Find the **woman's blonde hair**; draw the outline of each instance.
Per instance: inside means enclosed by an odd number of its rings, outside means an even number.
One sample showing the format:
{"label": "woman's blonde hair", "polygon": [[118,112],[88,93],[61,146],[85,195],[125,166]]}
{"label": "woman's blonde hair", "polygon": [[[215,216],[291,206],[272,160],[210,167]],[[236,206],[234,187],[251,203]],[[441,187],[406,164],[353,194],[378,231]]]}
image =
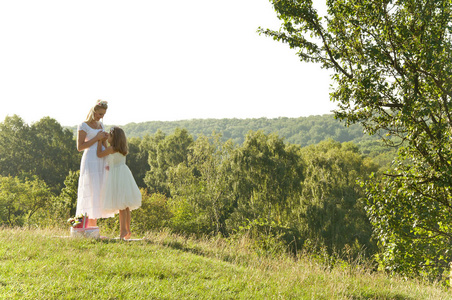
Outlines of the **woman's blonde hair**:
{"label": "woman's blonde hair", "polygon": [[124,155],[128,155],[128,145],[126,136],[124,132],[121,128],[117,127],[112,127],[110,130],[110,135],[112,136],[112,140],[111,145],[115,151],[119,152]]}
{"label": "woman's blonde hair", "polygon": [[86,122],[90,122],[94,120],[94,113],[98,111],[98,109],[108,109],[108,102],[103,100],[99,100],[101,99],[97,100],[95,106],[92,107],[89,112],[85,121]]}

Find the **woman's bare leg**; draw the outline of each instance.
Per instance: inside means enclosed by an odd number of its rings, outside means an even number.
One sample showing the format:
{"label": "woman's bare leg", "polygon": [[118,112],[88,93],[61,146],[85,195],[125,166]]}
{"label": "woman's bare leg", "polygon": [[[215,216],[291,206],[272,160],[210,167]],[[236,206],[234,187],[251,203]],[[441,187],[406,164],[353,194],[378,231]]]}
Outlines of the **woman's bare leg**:
{"label": "woman's bare leg", "polygon": [[97,219],[93,219],[89,218],[88,221],[88,227],[96,227],[97,225]]}

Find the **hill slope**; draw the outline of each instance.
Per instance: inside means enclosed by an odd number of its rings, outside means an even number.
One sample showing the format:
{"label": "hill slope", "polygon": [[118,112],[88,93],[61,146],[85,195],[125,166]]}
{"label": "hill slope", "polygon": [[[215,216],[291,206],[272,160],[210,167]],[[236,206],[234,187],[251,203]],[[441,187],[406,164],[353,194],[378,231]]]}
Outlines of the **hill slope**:
{"label": "hill slope", "polygon": [[252,250],[252,242],[245,240],[233,242],[217,238],[194,240],[161,232],[157,234],[148,234],[147,238],[139,241],[128,242],[112,239],[99,240],[67,238],[69,231],[12,229],[3,228],[0,233],[0,298],[5,299],[214,299],[445,299],[451,295],[438,286],[421,284],[415,281],[388,277],[380,273],[374,273],[345,264],[330,268],[305,256],[300,256],[297,261],[283,255],[266,256]]}

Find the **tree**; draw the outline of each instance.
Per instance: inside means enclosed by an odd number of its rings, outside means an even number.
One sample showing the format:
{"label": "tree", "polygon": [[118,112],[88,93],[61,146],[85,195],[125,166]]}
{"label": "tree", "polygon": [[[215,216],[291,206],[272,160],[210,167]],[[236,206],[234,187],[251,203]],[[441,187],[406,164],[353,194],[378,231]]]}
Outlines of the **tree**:
{"label": "tree", "polygon": [[[396,136],[405,147],[399,156],[399,162],[396,168],[387,172],[388,177],[380,180],[392,183],[384,189],[368,184],[369,212],[380,239],[383,258],[395,252],[405,252],[394,260],[379,260],[384,268],[397,271],[407,275],[418,274],[437,276],[429,271],[446,269],[452,258],[452,253],[442,246],[452,242],[452,227],[438,225],[451,223],[452,195],[450,189],[452,178],[450,131],[452,124],[452,82],[449,78],[452,70],[451,47],[452,3],[446,0],[432,1],[408,0],[404,1],[364,0],[327,1],[327,16],[321,18],[312,1],[282,0],[271,0],[282,24],[280,31],[259,28],[259,32],[285,43],[298,50],[298,55],[302,61],[316,63],[331,71],[334,88],[330,96],[340,106],[335,113],[336,117],[346,120],[348,124],[361,123],[369,134],[374,134],[384,129],[387,133],[386,142],[393,145]],[[394,208],[404,213],[387,220]],[[435,251],[422,251],[426,240]],[[434,257],[440,255],[443,259],[439,260]],[[410,266],[401,268],[396,265]],[[434,266],[427,269],[425,265]]]}
{"label": "tree", "polygon": [[293,220],[294,224],[299,230],[303,238],[321,245],[327,246],[330,251],[341,251],[345,245],[353,246],[357,241],[360,246],[365,246],[370,253],[375,252],[375,246],[371,242],[372,227],[366,215],[363,198],[364,192],[356,182],[358,178],[364,179],[377,170],[377,166],[369,159],[360,154],[357,146],[351,143],[341,143],[330,140],[302,148],[302,155],[306,165],[305,178],[302,185],[301,203],[296,207]]}
{"label": "tree", "polygon": [[69,171],[78,169],[80,157],[78,154],[72,132],[67,129],[63,129],[59,123],[49,117],[45,117],[30,126],[24,123],[22,119],[16,115],[10,117],[6,117],[3,123],[0,123],[0,175],[7,176],[21,176],[32,177],[36,175],[43,179],[52,190],[54,192],[59,191],[62,187],[65,176]]}
{"label": "tree", "polygon": [[179,165],[179,164],[187,161],[188,150],[193,142],[193,137],[189,134],[187,130],[178,128],[172,135],[166,136],[161,132],[157,132],[156,135],[145,140],[143,146],[148,152],[148,160],[150,169],[146,174],[144,181],[151,192],[157,192],[169,197],[170,195],[168,184],[168,174],[167,172],[170,167]]}
{"label": "tree", "polygon": [[274,134],[265,135],[262,131],[248,133],[242,146],[237,149],[231,158],[232,187],[235,193],[235,209],[228,222],[231,230],[254,220],[263,220],[269,224],[273,221],[278,224],[285,222],[292,209],[290,203],[300,195],[301,189],[301,183],[304,177],[303,171],[304,167],[298,147],[294,145],[285,144],[283,139]]}
{"label": "tree", "polygon": [[45,117],[36,122],[31,125],[31,129],[33,136],[32,150],[33,156],[34,173],[44,180],[48,185],[58,191],[63,187],[63,183],[67,175],[70,171],[74,171],[79,168],[80,160],[80,156],[76,149],[76,144],[71,131],[62,127],[57,121],[49,117]]}
{"label": "tree", "polygon": [[169,178],[172,198],[171,202],[174,209],[174,214],[173,223],[176,228],[197,233],[211,233],[227,235],[225,222],[231,212],[233,195],[232,191],[229,188],[229,166],[228,161],[232,152],[233,148],[232,142],[221,143],[221,135],[213,135],[212,137],[200,136],[189,148],[189,152],[186,163],[182,163],[170,169],[169,174]]}
{"label": "tree", "polygon": [[145,151],[143,145],[143,140],[137,137],[133,137],[128,140],[129,152],[127,159],[127,164],[130,169],[137,184],[141,188],[145,188],[144,179],[147,171],[149,171],[148,156],[148,152]]}
{"label": "tree", "polygon": [[18,176],[22,174],[31,174],[34,166],[33,157],[33,136],[30,128],[19,116],[15,115],[10,117],[9,116],[5,118],[4,122],[0,123],[0,176]]}
{"label": "tree", "polygon": [[62,189],[58,199],[60,202],[58,208],[63,207],[59,210],[65,215],[61,216],[66,219],[75,216],[77,203],[78,183],[80,174],[80,170],[74,172],[70,170],[64,182],[65,187]]}

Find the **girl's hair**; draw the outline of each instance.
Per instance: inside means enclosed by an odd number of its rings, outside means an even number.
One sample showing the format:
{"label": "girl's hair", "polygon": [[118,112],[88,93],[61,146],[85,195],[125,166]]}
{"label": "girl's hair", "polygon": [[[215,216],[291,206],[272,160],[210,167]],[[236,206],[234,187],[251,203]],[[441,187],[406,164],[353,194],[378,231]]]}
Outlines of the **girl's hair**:
{"label": "girl's hair", "polygon": [[92,107],[89,112],[85,121],[86,122],[90,122],[94,120],[94,113],[98,111],[98,109],[104,108],[102,109],[108,109],[108,102],[103,100],[99,100],[101,99],[97,100],[95,106]]}
{"label": "girl's hair", "polygon": [[121,128],[117,127],[113,127],[110,129],[110,133],[112,137],[112,140],[111,145],[115,151],[119,152],[124,155],[128,155],[128,145],[126,136],[124,132]]}

